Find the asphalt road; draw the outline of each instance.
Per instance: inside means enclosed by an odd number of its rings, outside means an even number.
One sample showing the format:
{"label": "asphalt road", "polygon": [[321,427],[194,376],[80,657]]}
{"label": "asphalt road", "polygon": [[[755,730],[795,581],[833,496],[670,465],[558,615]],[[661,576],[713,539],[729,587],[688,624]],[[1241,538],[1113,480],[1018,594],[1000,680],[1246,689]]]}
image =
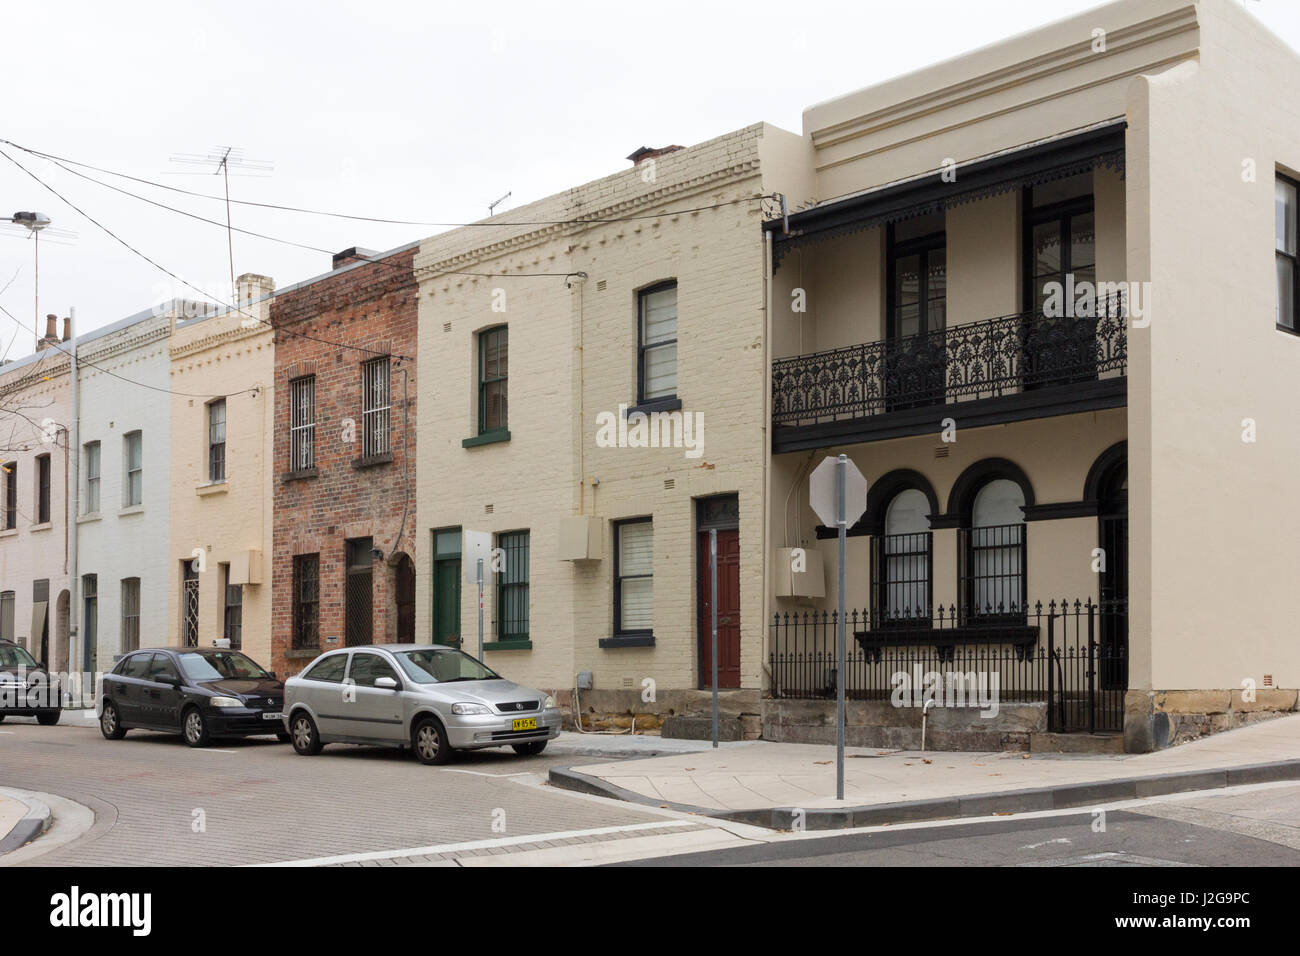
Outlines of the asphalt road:
{"label": "asphalt road", "polygon": [[57,727],[41,727],[32,720],[11,717],[0,724],[0,786],[61,795],[95,810],[95,826],[82,838],[30,861],[36,865],[224,865],[283,862],[351,854],[664,822],[665,818],[633,807],[585,798],[540,784],[551,764],[575,762],[572,756],[519,757],[509,749],[470,752],[448,767],[427,767],[393,750],[332,744],[316,757],[303,757],[271,737],[219,742],[204,749],[191,749],[178,738],[134,729],[121,741],[104,740],[96,723],[69,711]]}
{"label": "asphalt road", "polygon": [[908,867],[1033,866],[1047,867],[1300,866],[1300,784],[1220,791],[1149,801],[1133,809],[1109,810],[1104,815],[1104,831],[1096,828],[1099,818],[1089,809],[1058,815],[1018,815],[1004,820],[895,828],[758,843],[733,849],[640,860],[619,865],[662,866],[883,866]]}

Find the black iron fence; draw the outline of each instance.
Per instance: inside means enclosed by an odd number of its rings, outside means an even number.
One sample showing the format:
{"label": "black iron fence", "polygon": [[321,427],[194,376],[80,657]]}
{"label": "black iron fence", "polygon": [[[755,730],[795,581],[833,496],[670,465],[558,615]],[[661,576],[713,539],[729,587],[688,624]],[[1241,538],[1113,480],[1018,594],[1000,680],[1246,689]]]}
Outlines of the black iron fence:
{"label": "black iron fence", "polygon": [[1091,315],[1055,317],[1031,311],[924,332],[773,361],[773,422],[778,425],[811,424],[868,417],[897,410],[1001,396],[1044,387],[1077,383],[1126,374],[1126,313],[1120,296],[1103,298]]}
{"label": "black iron fence", "polygon": [[[965,689],[967,706],[979,706],[979,694],[991,695],[998,703],[1046,702],[1050,732],[1120,732],[1123,727],[1124,694],[1127,687],[1127,602],[1073,601],[1036,602],[1021,617],[970,618],[952,606],[931,612],[897,615],[853,609],[846,616],[845,696],[854,701],[889,701],[899,693],[925,693],[915,687],[936,675],[941,694]],[[835,647],[837,615],[833,610],[775,614],[769,649],[770,697],[792,699],[835,699],[837,676]]]}

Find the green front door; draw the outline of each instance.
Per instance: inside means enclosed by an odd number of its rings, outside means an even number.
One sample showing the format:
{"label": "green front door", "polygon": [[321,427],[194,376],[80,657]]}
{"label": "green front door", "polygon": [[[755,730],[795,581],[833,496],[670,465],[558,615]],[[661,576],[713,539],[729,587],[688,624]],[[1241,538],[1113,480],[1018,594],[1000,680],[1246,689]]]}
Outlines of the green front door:
{"label": "green front door", "polygon": [[436,560],[434,564],[434,578],[433,619],[434,624],[433,643],[457,646],[460,642],[460,576],[461,566],[460,557]]}

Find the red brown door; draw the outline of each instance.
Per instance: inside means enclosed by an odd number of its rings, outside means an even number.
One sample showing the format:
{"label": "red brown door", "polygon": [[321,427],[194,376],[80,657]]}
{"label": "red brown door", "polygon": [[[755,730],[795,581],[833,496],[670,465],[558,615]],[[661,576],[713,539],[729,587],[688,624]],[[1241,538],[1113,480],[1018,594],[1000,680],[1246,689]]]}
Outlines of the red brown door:
{"label": "red brown door", "polygon": [[[740,609],[739,586],[739,534],[737,530],[722,530],[717,532],[718,634],[718,687],[726,689],[740,688]],[[709,532],[702,532],[698,535],[700,612],[699,624],[701,673],[700,686],[706,689],[712,687],[711,626],[712,605]]]}

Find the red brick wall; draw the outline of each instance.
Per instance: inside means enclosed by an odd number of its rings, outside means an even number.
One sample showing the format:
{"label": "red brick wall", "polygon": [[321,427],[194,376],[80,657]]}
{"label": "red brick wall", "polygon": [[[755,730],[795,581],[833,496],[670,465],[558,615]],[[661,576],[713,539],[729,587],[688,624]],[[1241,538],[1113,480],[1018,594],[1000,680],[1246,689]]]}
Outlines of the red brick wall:
{"label": "red brick wall", "polygon": [[[399,550],[415,558],[415,468],[417,289],[412,270],[413,248],[275,296],[269,318],[276,328],[273,545],[272,572],[272,667],[283,676],[299,672],[315,652],[292,650],[294,555],[320,553],[319,650],[345,646],[345,541],[370,536],[385,558],[372,562],[374,641],[396,641],[395,571],[388,559]],[[391,355],[390,461],[359,468],[355,466],[362,453],[362,363],[377,357],[376,352]],[[290,479],[290,380],[306,374],[315,374],[315,476]],[[355,439],[349,443],[343,439],[347,418],[355,422]],[[397,541],[406,506],[405,533]]]}

